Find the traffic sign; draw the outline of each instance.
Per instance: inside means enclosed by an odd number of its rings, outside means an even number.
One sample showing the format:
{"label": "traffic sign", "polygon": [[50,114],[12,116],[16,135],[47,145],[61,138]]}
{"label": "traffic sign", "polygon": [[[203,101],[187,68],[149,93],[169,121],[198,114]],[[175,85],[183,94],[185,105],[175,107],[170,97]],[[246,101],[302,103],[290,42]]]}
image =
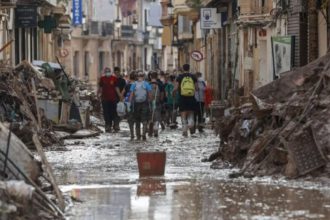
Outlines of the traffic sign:
{"label": "traffic sign", "polygon": [[198,62],[202,61],[204,58],[203,54],[199,51],[198,50],[194,50],[193,52],[192,50],[191,57],[192,59]]}

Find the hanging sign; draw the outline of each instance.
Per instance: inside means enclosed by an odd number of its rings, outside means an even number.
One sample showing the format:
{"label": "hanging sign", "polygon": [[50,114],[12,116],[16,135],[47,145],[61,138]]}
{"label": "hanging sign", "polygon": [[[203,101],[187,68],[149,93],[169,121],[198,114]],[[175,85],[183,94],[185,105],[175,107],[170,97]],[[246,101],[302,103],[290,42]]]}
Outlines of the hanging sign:
{"label": "hanging sign", "polygon": [[17,28],[32,28],[37,27],[37,7],[29,5],[17,5],[16,9],[15,10],[15,23]]}
{"label": "hanging sign", "polygon": [[201,11],[201,29],[213,29],[222,28],[221,15],[221,13],[217,13],[217,9],[215,8],[202,8]]}
{"label": "hanging sign", "polygon": [[197,50],[193,51],[191,54],[191,58],[196,61],[199,62],[203,60],[204,58],[203,54],[199,51]]}
{"label": "hanging sign", "polygon": [[72,17],[73,17],[72,21],[74,26],[82,25],[82,16],[83,18],[82,11],[82,0],[73,0],[72,2],[73,6],[72,4],[72,10],[73,14]]}

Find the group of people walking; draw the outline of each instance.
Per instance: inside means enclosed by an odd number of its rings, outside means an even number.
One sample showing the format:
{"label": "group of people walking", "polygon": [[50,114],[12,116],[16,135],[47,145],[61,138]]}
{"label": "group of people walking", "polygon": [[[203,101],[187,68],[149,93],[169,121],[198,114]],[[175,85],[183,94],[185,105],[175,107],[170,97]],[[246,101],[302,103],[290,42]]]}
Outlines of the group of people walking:
{"label": "group of people walking", "polygon": [[189,63],[182,66],[183,72],[178,75],[167,75],[163,72],[152,71],[146,74],[142,71],[132,71],[125,80],[120,73],[120,67],[115,67],[113,72],[108,68],[105,69],[104,74],[100,79],[98,92],[101,98],[105,123],[105,132],[118,132],[120,129],[119,124],[121,119],[117,113],[119,103],[125,106],[125,116],[129,125],[131,140],[146,140],[147,136],[152,137],[158,137],[159,133],[159,128],[163,129],[167,126],[173,129],[177,129],[177,110],[179,109],[182,121],[182,132],[183,136],[187,137],[189,132],[193,135],[197,130],[203,133],[204,123],[204,107],[206,84],[202,77],[202,73],[191,74]]}

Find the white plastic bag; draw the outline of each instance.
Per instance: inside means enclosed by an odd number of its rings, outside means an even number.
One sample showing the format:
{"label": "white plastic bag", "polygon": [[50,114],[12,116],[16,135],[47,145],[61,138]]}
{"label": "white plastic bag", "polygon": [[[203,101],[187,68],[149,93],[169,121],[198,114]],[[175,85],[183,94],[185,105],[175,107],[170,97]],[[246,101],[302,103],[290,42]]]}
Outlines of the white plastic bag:
{"label": "white plastic bag", "polygon": [[126,106],[124,102],[118,102],[117,105],[117,113],[119,117],[124,117],[126,114]]}

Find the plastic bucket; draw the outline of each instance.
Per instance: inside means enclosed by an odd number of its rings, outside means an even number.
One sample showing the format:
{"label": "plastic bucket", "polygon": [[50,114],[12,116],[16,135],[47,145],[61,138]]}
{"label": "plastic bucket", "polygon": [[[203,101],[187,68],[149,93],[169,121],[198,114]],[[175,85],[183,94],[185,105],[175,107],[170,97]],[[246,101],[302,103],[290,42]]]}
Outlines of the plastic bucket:
{"label": "plastic bucket", "polygon": [[140,177],[153,176],[163,176],[165,172],[166,156],[166,152],[138,152],[137,155],[138,166],[139,172]]}

